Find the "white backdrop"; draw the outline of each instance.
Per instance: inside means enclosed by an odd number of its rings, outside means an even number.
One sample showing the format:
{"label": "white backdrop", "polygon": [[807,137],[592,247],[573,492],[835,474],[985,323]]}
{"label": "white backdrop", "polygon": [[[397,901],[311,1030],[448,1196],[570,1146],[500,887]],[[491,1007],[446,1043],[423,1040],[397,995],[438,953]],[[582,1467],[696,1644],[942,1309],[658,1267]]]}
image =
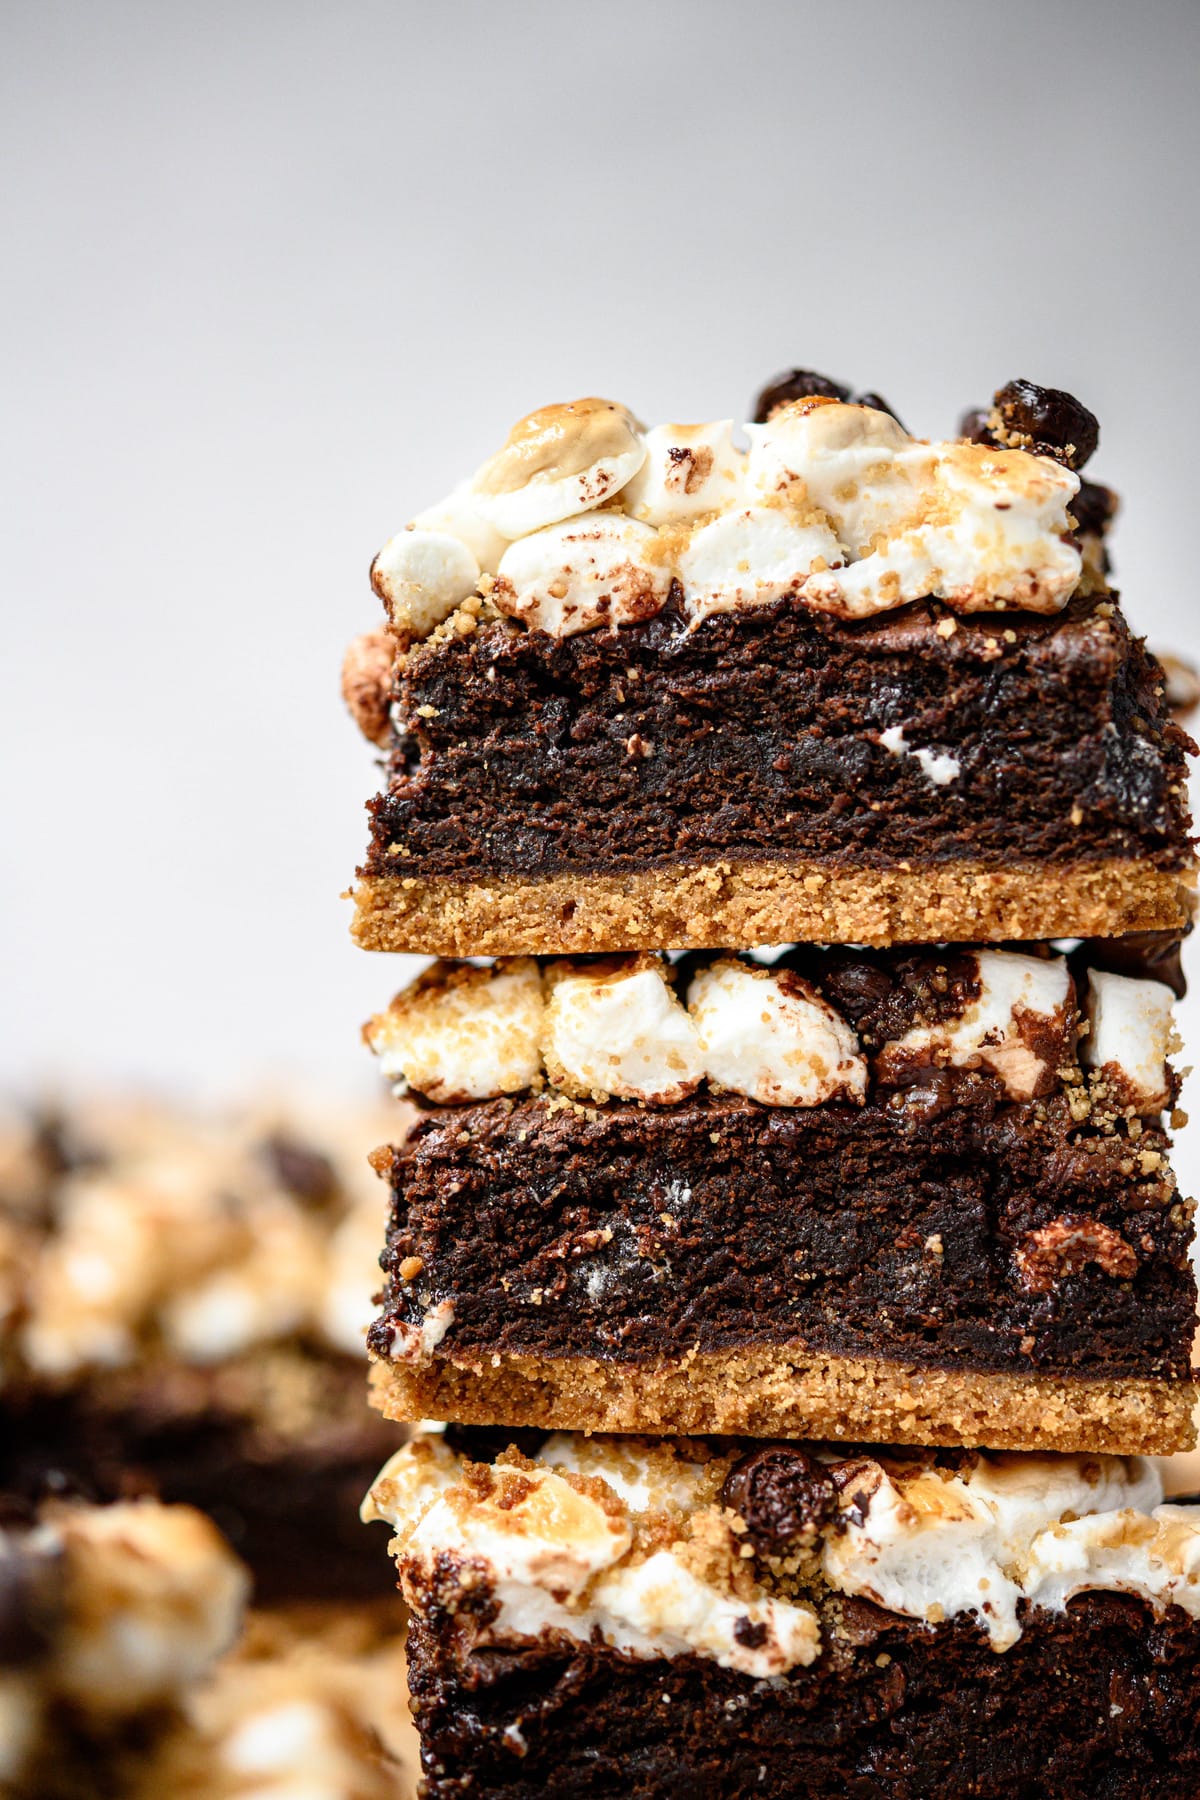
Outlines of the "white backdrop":
{"label": "white backdrop", "polygon": [[372,1085],[356,1026],[399,982],[398,962],[352,950],[340,895],[363,848],[372,761],[340,708],[336,677],[344,640],[377,618],[365,568],[384,537],[498,444],[514,417],[545,401],[600,391],[655,419],[735,415],[776,368],[797,360],[882,391],[917,432],[950,431],[960,408],[1016,373],[1075,389],[1102,417],[1096,472],[1126,495],[1116,551],[1129,611],[1156,642],[1195,649],[1193,439],[1200,9],[1184,0],[1134,8],[1111,0],[879,0],[874,4],[494,4],[13,4],[0,27],[6,266],[0,293],[5,608],[3,911],[10,970],[0,1079],[8,1088],[99,1077],[218,1097],[268,1075],[346,1090]]}

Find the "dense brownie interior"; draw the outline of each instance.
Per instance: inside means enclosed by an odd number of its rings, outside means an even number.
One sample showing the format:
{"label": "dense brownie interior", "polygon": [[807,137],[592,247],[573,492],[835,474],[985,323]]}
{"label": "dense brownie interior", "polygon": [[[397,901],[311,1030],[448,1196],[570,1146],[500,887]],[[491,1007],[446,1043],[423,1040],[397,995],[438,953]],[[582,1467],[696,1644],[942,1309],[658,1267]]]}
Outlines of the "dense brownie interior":
{"label": "dense brownie interior", "polygon": [[1011,1104],[991,1075],[930,1069],[907,1094],[877,1089],[862,1107],[767,1108],[735,1096],[702,1095],[661,1111],[618,1102],[595,1110],[538,1098],[432,1111],[386,1160],[393,1191],[385,1311],[372,1329],[371,1346],[386,1357],[393,1320],[420,1326],[429,1305],[450,1298],[455,1313],[442,1352],[638,1360],[772,1342],[982,1371],[1022,1370],[1075,1375],[1188,1377],[1195,1293],[1187,1252],[1190,1225],[1166,1169],[1167,1140],[1157,1124],[1144,1124],[1137,1139],[1072,1121],[1066,1096]]}
{"label": "dense brownie interior", "polygon": [[854,1599],[835,1604],[841,1630],[813,1665],[761,1682],[693,1656],[645,1662],[606,1648],[545,1639],[531,1649],[462,1649],[466,1632],[448,1613],[410,1627],[409,1674],[431,1800],[470,1790],[511,1800],[558,1796],[643,1800],[731,1800],[768,1794],[774,1800],[933,1800],[1190,1800],[1200,1789],[1200,1625],[1176,1607],[1158,1620],[1143,1602],[1117,1595],[1090,1594],[1072,1601],[1066,1613],[1029,1612],[1018,1644],[1000,1656],[974,1626],[956,1620],[930,1629]]}
{"label": "dense brownie interior", "polygon": [[[364,874],[474,877],[480,872],[533,876],[736,858],[811,858],[856,867],[971,858],[993,863],[1130,856],[1173,869],[1186,861],[1185,736],[1169,719],[1161,694],[1161,671],[1110,601],[1078,597],[1057,617],[1012,613],[957,618],[938,602],[921,602],[866,622],[843,622],[786,600],[746,612],[711,616],[691,631],[674,601],[648,622],[558,639],[493,618],[467,637],[445,635],[416,649],[399,684],[396,713],[404,729],[391,756],[387,789],[372,805],[374,838]],[[879,744],[879,733],[903,726],[905,747],[954,758],[960,772],[949,780],[932,780],[917,757]]]}

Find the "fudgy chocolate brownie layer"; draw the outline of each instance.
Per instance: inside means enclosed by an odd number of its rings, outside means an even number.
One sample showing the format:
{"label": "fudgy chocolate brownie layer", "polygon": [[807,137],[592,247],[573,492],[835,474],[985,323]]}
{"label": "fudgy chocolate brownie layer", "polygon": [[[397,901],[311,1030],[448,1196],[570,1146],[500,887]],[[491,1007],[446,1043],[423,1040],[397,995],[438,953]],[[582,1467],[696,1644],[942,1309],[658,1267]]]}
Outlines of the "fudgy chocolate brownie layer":
{"label": "fudgy chocolate brownie layer", "polygon": [[478,1367],[493,1355],[645,1362],[776,1344],[960,1371],[1187,1381],[1197,1292],[1188,1259],[1189,1218],[1166,1167],[1167,1138],[1156,1124],[1139,1124],[1137,1138],[1072,1120],[1066,1095],[1013,1104],[991,1074],[929,1069],[907,1095],[876,1089],[863,1106],[765,1107],[736,1096],[702,1095],[665,1110],[614,1102],[597,1110],[543,1097],[441,1109],[418,1122],[405,1144],[379,1156],[393,1189],[385,1306],[369,1341],[382,1358],[441,1320],[435,1355]]}
{"label": "fudgy chocolate brownie layer", "polygon": [[548,1638],[535,1648],[461,1650],[453,1614],[410,1626],[409,1679],[430,1800],[470,1791],[511,1800],[559,1796],[591,1800],[729,1800],[770,1794],[773,1800],[961,1800],[1191,1800],[1200,1790],[1200,1626],[1176,1607],[1157,1619],[1143,1601],[1091,1593],[1072,1602],[1065,1613],[1028,1612],[1020,1641],[998,1656],[975,1627],[956,1620],[933,1628],[904,1620],[855,1598],[837,1601],[826,1651],[812,1666],[763,1682],[689,1655],[659,1662]]}
{"label": "fudgy chocolate brownie layer", "polygon": [[207,1370],[172,1365],[159,1373],[113,1371],[102,1385],[57,1395],[41,1390],[7,1394],[0,1415],[0,1505],[11,1507],[66,1492],[101,1501],[150,1493],[168,1502],[193,1505],[211,1516],[252,1571],[259,1600],[369,1597],[387,1586],[356,1517],[361,1496],[383,1458],[396,1449],[399,1434],[365,1407],[363,1364],[354,1357],[314,1356],[306,1369],[303,1354],[293,1347],[285,1359],[263,1353],[258,1365]]}
{"label": "fudgy chocolate brownie layer", "polygon": [[[492,619],[467,637],[449,636],[413,651],[398,687],[404,734],[393,753],[388,790],[372,804],[374,837],[363,876],[477,883],[493,878],[620,874],[679,866],[808,862],[836,871],[947,864],[1079,863],[1136,858],[1160,870],[1183,870],[1189,862],[1183,759],[1188,739],[1171,721],[1161,694],[1161,671],[1110,601],[1077,598],[1057,617],[1012,613],[959,619],[937,602],[923,602],[868,622],[842,622],[785,600],[750,612],[710,616],[691,630],[673,605],[646,623],[560,639]],[[890,749],[880,736],[903,730]]]}

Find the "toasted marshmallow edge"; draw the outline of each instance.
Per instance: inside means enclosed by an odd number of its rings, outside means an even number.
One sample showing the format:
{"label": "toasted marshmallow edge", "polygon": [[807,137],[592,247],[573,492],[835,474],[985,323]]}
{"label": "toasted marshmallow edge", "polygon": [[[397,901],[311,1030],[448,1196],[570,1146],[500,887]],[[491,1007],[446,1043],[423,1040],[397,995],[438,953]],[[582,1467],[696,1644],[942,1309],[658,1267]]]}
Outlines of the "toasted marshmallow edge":
{"label": "toasted marshmallow edge", "polygon": [[1072,985],[1065,958],[1039,959],[1010,951],[973,951],[980,988],[979,996],[956,1018],[916,1028],[883,1047],[877,1060],[878,1072],[886,1081],[894,1064],[925,1056],[936,1063],[967,1069],[985,1066],[999,1076],[1011,1098],[1028,1099],[1048,1089],[1057,1073],[1059,1055],[1066,1054]]}
{"label": "toasted marshmallow edge", "polygon": [[[498,1484],[481,1506],[458,1481],[465,1462],[437,1439],[419,1436],[389,1460],[364,1504],[363,1516],[392,1524],[403,1585],[415,1611],[424,1605],[423,1580],[436,1561],[486,1567],[501,1609],[487,1631],[490,1642],[535,1636],[546,1628],[586,1641],[596,1629],[606,1643],[645,1657],[669,1657],[691,1651],[760,1677],[812,1662],[820,1650],[819,1626],[810,1607],[760,1593],[749,1603],[732,1599],[696,1577],[670,1549],[638,1562],[627,1557],[639,1517],[672,1517],[681,1543],[688,1538],[688,1516],[718,1507],[727,1462],[694,1463],[680,1449],[667,1469],[668,1444],[639,1448],[636,1440],[551,1438],[539,1454],[539,1472],[494,1470]],[[1136,1593],[1160,1610],[1173,1603],[1200,1618],[1200,1508],[1162,1505],[1161,1478],[1151,1459],[1096,1456],[983,1455],[960,1472],[921,1464],[889,1468],[867,1455],[848,1463],[830,1446],[821,1460],[842,1463],[842,1515],[821,1537],[821,1576],[835,1592],[868,1598],[887,1610],[930,1623],[964,1614],[972,1616],[999,1652],[1021,1636],[1020,1602],[1057,1613],[1079,1592],[1099,1590]],[[751,1652],[739,1644],[737,1626],[745,1618],[766,1626],[765,1644]],[[532,1483],[530,1516],[521,1498],[525,1480]],[[612,1498],[595,1500],[597,1476]],[[589,1478],[582,1492],[570,1484],[575,1473]]]}
{"label": "toasted marshmallow edge", "polygon": [[581,1097],[609,1095],[667,1105],[683,1099],[696,1089],[705,1072],[695,1025],[678,1000],[661,959],[647,954],[612,968],[591,969],[566,963],[550,965],[546,972],[549,991],[545,1017],[543,1047],[547,1073],[552,1083],[567,1093]]}
{"label": "toasted marshmallow edge", "polygon": [[499,610],[559,639],[605,625],[616,626],[649,618],[663,608],[670,589],[671,571],[657,555],[657,538],[652,528],[617,512],[598,512],[546,528],[511,545],[501,559],[492,599]]}
{"label": "toasted marshmallow edge", "polygon": [[864,1098],[869,1074],[852,1027],[808,984],[791,972],[754,968],[740,961],[723,959],[699,971],[689,985],[687,1002],[697,1030],[705,1074],[710,1080],[767,1105],[808,1108],[837,1097]]}
{"label": "toasted marshmallow edge", "polygon": [[97,1713],[128,1714],[182,1692],[231,1646],[238,1633],[250,1587],[249,1575],[210,1520],[195,1509],[142,1500],[65,1510],[48,1529],[60,1535],[66,1561],[67,1628],[58,1653],[57,1684],[79,1704]]}
{"label": "toasted marshmallow edge", "polygon": [[1149,1111],[1159,1111],[1170,1102],[1170,1084],[1166,1062],[1173,1030],[1173,991],[1163,983],[1093,969],[1089,974],[1083,1014],[1090,1028],[1080,1043],[1080,1059],[1085,1067],[1111,1072],[1119,1086],[1127,1090],[1131,1102]]}
{"label": "toasted marshmallow edge", "polygon": [[700,424],[657,426],[645,434],[646,459],[622,492],[622,504],[633,518],[658,527],[726,508],[739,500],[746,457],[732,445],[732,420]]}
{"label": "toasted marshmallow edge", "polygon": [[481,572],[479,563],[465,543],[447,532],[408,527],[387,542],[371,566],[371,584],[386,605],[394,631],[404,638],[425,638],[476,589]]}
{"label": "toasted marshmallow edge", "polygon": [[[827,1581],[839,1592],[868,1598],[890,1611],[931,1622],[965,1613],[972,1615],[998,1651],[1009,1649],[1022,1635],[1018,1609],[1022,1600],[1055,1612],[1070,1596],[1056,1577],[1057,1553],[1046,1548],[1074,1514],[1084,1540],[1091,1532],[1102,1538],[1114,1520],[1137,1519],[1154,1530],[1147,1513],[1161,1502],[1161,1481],[1149,1458],[1022,1456],[984,1458],[960,1475],[930,1470],[897,1479],[866,1458],[862,1480],[847,1483],[840,1529],[825,1536],[822,1566]],[[1141,1590],[1137,1555],[1081,1567],[1070,1593],[1092,1588]],[[1175,1598],[1176,1580],[1164,1566],[1162,1578],[1144,1596],[1162,1605]],[[1188,1555],[1200,1559],[1200,1509],[1194,1510]],[[867,1502],[861,1523],[852,1501],[865,1494]],[[1199,1590],[1192,1601],[1200,1615]]]}
{"label": "toasted marshmallow edge", "polygon": [[[602,1501],[569,1470],[492,1467],[496,1486],[485,1500],[449,1482],[446,1449],[427,1456],[415,1443],[392,1457],[364,1505],[363,1517],[386,1519],[398,1532],[393,1544],[408,1604],[420,1611],[424,1574],[455,1559],[486,1567],[500,1613],[485,1630],[489,1641],[536,1637],[547,1629],[586,1642],[596,1633],[610,1646],[643,1658],[665,1658],[692,1653],[712,1658],[720,1665],[763,1678],[812,1661],[819,1652],[819,1630],[813,1609],[761,1595],[748,1601],[733,1599],[700,1579],[669,1550],[659,1550],[640,1562],[626,1562],[633,1540],[630,1509],[611,1482]],[[764,1628],[764,1642],[751,1649],[739,1641],[747,1623]]]}
{"label": "toasted marshmallow edge", "polygon": [[478,470],[470,485],[474,506],[506,539],[515,540],[609,502],[620,492],[646,461],[646,447],[636,423],[624,406],[598,398],[540,408],[515,425],[504,447]]}
{"label": "toasted marshmallow edge", "polygon": [[544,1008],[541,974],[533,958],[516,958],[483,968],[440,962],[420,976],[364,1027],[364,1038],[379,1059],[382,1072],[400,1096],[412,1089],[434,1104],[457,1104],[523,1091],[540,1078]]}
{"label": "toasted marshmallow edge", "polygon": [[495,574],[508,541],[479,510],[468,479],[458,484],[443,500],[417,514],[410,523],[410,527],[448,535],[459,540],[474,558],[480,571]]}
{"label": "toasted marshmallow edge", "polygon": [[712,613],[758,607],[803,590],[813,571],[839,561],[842,553],[835,535],[823,521],[800,522],[779,506],[753,505],[724,512],[696,529],[677,557],[677,571],[684,590],[685,609],[695,622]]}

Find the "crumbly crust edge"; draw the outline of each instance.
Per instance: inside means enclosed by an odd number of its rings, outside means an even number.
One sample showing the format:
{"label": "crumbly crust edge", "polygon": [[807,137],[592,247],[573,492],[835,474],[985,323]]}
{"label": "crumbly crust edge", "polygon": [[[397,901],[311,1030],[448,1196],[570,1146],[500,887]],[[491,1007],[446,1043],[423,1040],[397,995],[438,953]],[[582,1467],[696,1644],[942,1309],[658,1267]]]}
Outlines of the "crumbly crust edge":
{"label": "crumbly crust edge", "polygon": [[724,862],[608,875],[566,873],[542,879],[508,876],[474,882],[400,875],[364,877],[352,894],[357,907],[351,933],[362,948],[450,957],[700,948],[742,949],[768,943],[815,942],[879,945],[945,941],[993,941],[1115,935],[1134,931],[1183,929],[1188,922],[1195,871],[1156,869],[1137,859],[1112,858],[1066,864],[1014,862],[1000,869],[971,859],[921,867],[831,869],[811,862]]}
{"label": "crumbly crust edge", "polygon": [[406,1422],[424,1418],[590,1432],[691,1433],[1018,1450],[1167,1455],[1194,1447],[1193,1382],[1130,1378],[1111,1380],[927,1369],[881,1358],[851,1357],[774,1345],[692,1355],[655,1366],[589,1359],[538,1359],[495,1354],[467,1366],[440,1356],[416,1366],[375,1362],[371,1371],[372,1403],[390,1419]]}

